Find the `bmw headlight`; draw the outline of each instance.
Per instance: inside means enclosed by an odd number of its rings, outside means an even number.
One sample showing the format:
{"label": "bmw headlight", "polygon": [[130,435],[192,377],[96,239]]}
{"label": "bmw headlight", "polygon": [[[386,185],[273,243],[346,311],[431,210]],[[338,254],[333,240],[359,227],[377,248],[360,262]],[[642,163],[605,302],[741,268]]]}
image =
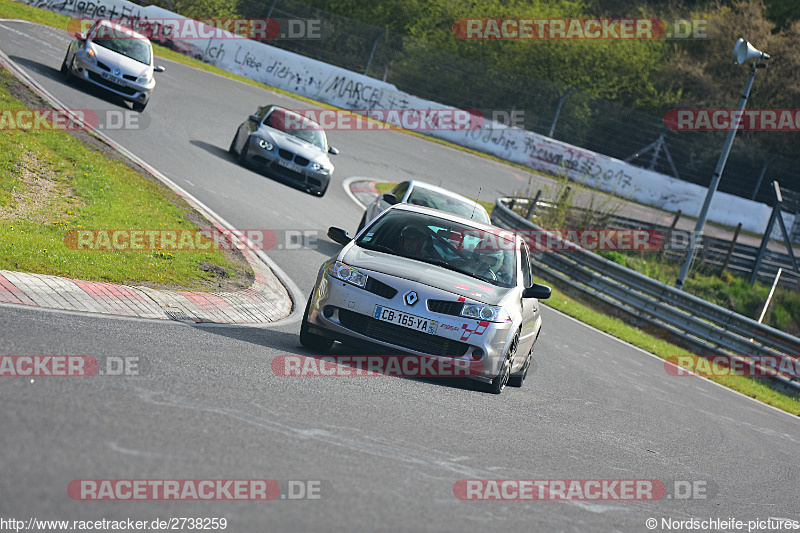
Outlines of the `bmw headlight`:
{"label": "bmw headlight", "polygon": [[359,287],[364,288],[366,284],[368,277],[367,275],[352,267],[340,261],[337,261],[328,268],[328,272],[335,277],[341,280]]}
{"label": "bmw headlight", "polygon": [[461,312],[461,316],[468,318],[485,321],[497,322],[501,322],[506,319],[502,316],[502,307],[483,304],[477,304],[465,303]]}
{"label": "bmw headlight", "polygon": [[330,174],[332,171],[332,169],[328,168],[321,164],[317,162],[313,163],[311,168],[315,171],[326,175]]}
{"label": "bmw headlight", "polygon": [[262,148],[268,151],[274,150],[273,149],[273,145],[268,141],[264,139],[258,138],[257,141],[258,145]]}

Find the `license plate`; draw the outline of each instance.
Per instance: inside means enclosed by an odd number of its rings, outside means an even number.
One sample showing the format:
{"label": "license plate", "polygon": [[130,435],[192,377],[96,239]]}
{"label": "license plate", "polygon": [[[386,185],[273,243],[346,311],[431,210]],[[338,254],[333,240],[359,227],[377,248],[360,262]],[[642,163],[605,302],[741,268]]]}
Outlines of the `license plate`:
{"label": "license plate", "polygon": [[428,319],[409,314],[393,309],[377,305],[373,317],[376,319],[430,334],[435,334],[439,323]]}
{"label": "license plate", "polygon": [[127,86],[127,84],[122,80],[110,74],[105,73],[101,73],[101,76],[105,79],[123,87]]}
{"label": "license plate", "polygon": [[300,173],[302,168],[298,165],[292,162],[281,159],[278,159],[278,164],[289,169],[294,171],[295,172]]}

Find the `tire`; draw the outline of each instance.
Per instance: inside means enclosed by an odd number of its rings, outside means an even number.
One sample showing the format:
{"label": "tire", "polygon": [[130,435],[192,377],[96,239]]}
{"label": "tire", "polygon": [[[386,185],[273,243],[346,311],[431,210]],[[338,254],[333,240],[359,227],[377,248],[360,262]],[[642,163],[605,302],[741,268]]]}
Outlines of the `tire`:
{"label": "tire", "polygon": [[232,140],[229,148],[228,151],[231,155],[238,156],[235,146],[236,146],[236,142],[238,139],[238,129],[237,132]]}
{"label": "tire", "polygon": [[313,352],[321,354],[327,353],[333,344],[334,341],[329,338],[310,333],[307,319],[313,295],[313,292],[307,303],[301,325],[300,334],[299,336],[301,345],[305,348]]}
{"label": "tire", "polygon": [[510,376],[511,366],[519,341],[519,332],[517,332],[505,354],[502,368],[498,374],[487,387],[487,392],[495,394],[500,394],[508,383]]}
{"label": "tire", "polygon": [[366,218],[367,212],[365,211],[364,215],[363,215],[358,227],[357,232],[357,233],[361,231],[363,229],[366,224]]}
{"label": "tire", "polygon": [[148,102],[143,103],[135,102],[136,101],[132,102],[132,107],[134,111],[140,112],[144,111],[146,107]]}
{"label": "tire", "polygon": [[[247,155],[249,147],[250,139],[249,134],[241,150],[237,155],[237,159],[239,163],[243,166],[247,166]],[[238,132],[237,135],[238,137]]]}
{"label": "tire", "polygon": [[62,72],[64,73],[64,78],[67,83],[73,84],[75,81],[72,71],[72,67],[74,63],[74,56],[71,62],[67,66],[66,62],[66,58],[65,56],[63,68]]}
{"label": "tire", "polygon": [[532,356],[532,352],[533,348],[531,348],[522,369],[516,373],[510,375],[508,382],[508,385],[513,387],[520,388],[523,386],[523,383],[527,376],[531,362]]}
{"label": "tire", "polygon": [[60,68],[60,72],[63,74],[67,74],[67,65],[66,61],[69,54],[69,50],[68,50],[63,60]]}

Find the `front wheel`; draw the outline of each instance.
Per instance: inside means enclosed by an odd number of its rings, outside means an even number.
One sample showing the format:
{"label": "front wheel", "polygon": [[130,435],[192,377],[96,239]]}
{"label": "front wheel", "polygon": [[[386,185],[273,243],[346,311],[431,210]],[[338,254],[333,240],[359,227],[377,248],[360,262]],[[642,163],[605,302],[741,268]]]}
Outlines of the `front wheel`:
{"label": "front wheel", "polygon": [[132,101],[132,107],[134,111],[140,112],[144,111],[147,105],[147,102],[142,103],[134,101],[133,103]]}
{"label": "front wheel", "polygon": [[300,334],[300,343],[305,348],[316,353],[323,354],[327,352],[331,347],[334,341],[326,337],[314,334],[309,331],[310,325],[307,319],[309,314],[310,307],[313,296],[313,292],[307,303],[301,325]]}
{"label": "front wheel", "polygon": [[519,332],[517,332],[512,341],[505,354],[502,366],[498,374],[487,387],[487,392],[495,394],[500,394],[508,383],[510,376],[512,364],[519,342]]}
{"label": "front wheel", "polygon": [[527,376],[531,362],[532,358],[532,354],[533,348],[531,348],[522,369],[516,373],[510,375],[508,382],[508,385],[514,387],[519,388],[523,386],[523,383]]}
{"label": "front wheel", "polygon": [[69,50],[66,55],[62,64],[61,71],[64,75],[64,78],[67,83],[74,83],[74,75],[73,77],[72,67],[74,63],[74,57],[67,65],[67,58],[69,54]]}
{"label": "front wheel", "polygon": [[236,146],[238,138],[239,133],[237,129],[237,132],[232,140],[230,145],[228,151],[231,155],[238,156],[237,152],[236,151]]}

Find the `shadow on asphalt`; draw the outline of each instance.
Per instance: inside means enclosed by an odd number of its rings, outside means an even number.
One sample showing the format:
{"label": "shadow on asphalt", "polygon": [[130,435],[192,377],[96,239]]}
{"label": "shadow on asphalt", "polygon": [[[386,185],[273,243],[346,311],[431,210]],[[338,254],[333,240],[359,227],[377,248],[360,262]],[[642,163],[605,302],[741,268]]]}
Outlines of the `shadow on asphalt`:
{"label": "shadow on asphalt", "polygon": [[[205,327],[197,323],[194,327],[205,333],[213,334],[270,348],[277,352],[276,357],[284,355],[297,355],[320,360],[324,355],[316,354],[302,347],[299,341],[299,323],[296,327],[297,331],[286,332],[274,329],[267,329],[248,327]],[[401,379],[421,382],[442,387],[466,390],[472,390],[483,393],[478,382],[465,378],[444,378],[388,376],[371,376],[386,379]],[[371,356],[402,355],[402,352],[395,352],[385,351],[367,344],[359,345],[343,344],[336,342],[325,356],[332,356],[338,359],[350,356]],[[339,365],[358,370],[358,362],[338,362]],[[270,365],[273,358],[265,354],[264,365]],[[370,376],[354,376],[349,379],[369,379]],[[304,379],[299,377],[288,377],[285,379]],[[348,379],[348,377],[338,377],[335,379]]]}
{"label": "shadow on asphalt", "polygon": [[27,70],[36,72],[53,80],[58,81],[66,85],[71,85],[100,99],[126,109],[130,109],[128,102],[116,95],[106,91],[99,87],[77,80],[71,83],[66,81],[63,74],[59,69],[28,59],[16,56],[8,56],[16,63]]}
{"label": "shadow on asphalt", "polygon": [[[238,164],[236,156],[232,154],[225,148],[199,140],[189,140],[190,144],[202,149],[215,156],[234,162]],[[300,184],[289,179],[286,179],[259,171],[250,164],[241,166],[247,169],[278,183],[286,185],[303,192],[307,192],[303,186]],[[312,196],[317,196],[310,193],[306,193]]]}

